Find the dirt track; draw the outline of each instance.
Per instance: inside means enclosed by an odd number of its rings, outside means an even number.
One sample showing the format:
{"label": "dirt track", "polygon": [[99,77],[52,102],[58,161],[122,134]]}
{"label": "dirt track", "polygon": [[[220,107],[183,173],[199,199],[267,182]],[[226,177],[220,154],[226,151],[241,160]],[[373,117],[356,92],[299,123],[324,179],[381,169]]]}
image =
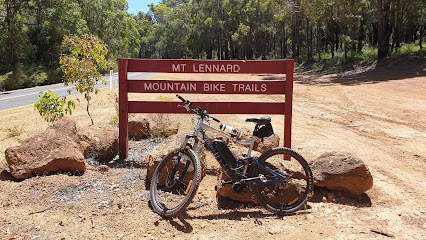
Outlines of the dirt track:
{"label": "dirt track", "polygon": [[[9,180],[6,172],[2,173],[0,204],[1,208],[0,227],[0,239],[35,239],[137,239],[141,238],[156,239],[160,238],[195,239],[257,239],[261,238],[284,239],[426,239],[426,193],[426,172],[424,168],[426,161],[426,83],[425,64],[424,60],[413,67],[404,66],[404,71],[389,68],[370,72],[320,76],[306,73],[295,75],[293,131],[293,148],[310,160],[325,152],[332,151],[344,151],[356,154],[367,163],[374,178],[374,186],[362,197],[349,204],[314,202],[309,202],[309,209],[283,218],[278,218],[258,207],[235,204],[236,208],[218,209],[215,191],[216,177],[209,175],[202,182],[198,194],[184,217],[165,221],[151,212],[147,205],[147,193],[143,182],[146,170],[142,168],[111,168],[104,173],[91,166],[83,176],[57,175],[33,178],[19,182]],[[238,126],[246,116],[224,116],[218,117],[231,125]],[[282,132],[282,117],[273,117],[275,132]],[[177,120],[183,123],[188,121],[187,116],[177,116]],[[271,76],[251,76],[239,78],[263,79]],[[7,118],[12,113],[4,111],[1,118]],[[155,78],[177,78],[165,74]],[[261,97],[275,101],[276,97]],[[184,123],[181,129],[190,129]],[[190,78],[181,74],[179,78]],[[188,95],[189,100],[196,97]],[[145,97],[155,99],[154,95]]]}

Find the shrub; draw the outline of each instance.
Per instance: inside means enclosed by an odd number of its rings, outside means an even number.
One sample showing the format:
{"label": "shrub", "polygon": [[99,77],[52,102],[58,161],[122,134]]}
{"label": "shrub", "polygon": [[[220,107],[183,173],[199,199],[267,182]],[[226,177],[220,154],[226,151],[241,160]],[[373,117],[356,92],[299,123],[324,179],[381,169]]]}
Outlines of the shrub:
{"label": "shrub", "polygon": [[50,90],[44,93],[40,91],[39,95],[40,99],[34,106],[39,112],[40,114],[47,122],[52,123],[55,121],[60,119],[67,113],[71,115],[72,113],[71,108],[75,108],[75,103],[72,101],[66,101],[66,97],[60,97],[59,98],[57,94],[53,94]]}
{"label": "shrub", "polygon": [[42,71],[40,71],[36,72],[36,73],[32,75],[32,83],[34,86],[43,85],[44,83],[48,78],[48,77],[47,73],[46,73]]}
{"label": "shrub", "polygon": [[28,77],[27,76],[23,70],[23,67],[21,63],[17,63],[14,68],[12,72],[8,76],[5,80],[4,82],[4,86],[6,90],[13,90],[21,88],[25,83],[26,82]]}
{"label": "shrub", "polygon": [[7,90],[6,89],[5,84],[6,84],[6,80],[12,72],[10,72],[3,75],[0,75],[0,92],[3,91]]}

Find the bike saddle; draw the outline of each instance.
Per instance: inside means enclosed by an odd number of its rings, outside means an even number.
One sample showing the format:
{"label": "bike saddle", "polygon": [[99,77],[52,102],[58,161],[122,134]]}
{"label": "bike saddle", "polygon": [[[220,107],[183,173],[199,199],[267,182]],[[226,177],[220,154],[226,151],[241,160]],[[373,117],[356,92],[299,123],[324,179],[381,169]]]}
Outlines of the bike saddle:
{"label": "bike saddle", "polygon": [[271,122],[271,118],[269,117],[261,117],[259,118],[248,118],[244,121],[248,122],[252,122],[263,125],[266,124],[267,124]]}

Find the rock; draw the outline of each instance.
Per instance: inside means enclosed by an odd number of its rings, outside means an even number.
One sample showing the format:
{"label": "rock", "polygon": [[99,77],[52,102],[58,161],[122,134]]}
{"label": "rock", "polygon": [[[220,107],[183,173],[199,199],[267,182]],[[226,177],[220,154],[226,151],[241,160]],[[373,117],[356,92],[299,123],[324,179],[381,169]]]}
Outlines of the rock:
{"label": "rock", "polygon": [[53,129],[59,132],[63,135],[67,135],[73,138],[74,138],[77,133],[77,127],[76,122],[69,117],[68,116],[64,116],[59,120],[53,123],[53,125],[49,127],[49,129]]}
{"label": "rock", "polygon": [[129,138],[141,139],[150,135],[151,130],[149,121],[145,119],[134,118],[128,121],[128,130]]}
{"label": "rock", "polygon": [[263,138],[263,143],[261,138],[255,137],[255,141],[253,146],[253,150],[263,153],[270,149],[275,147],[279,147],[279,144],[280,138],[278,135],[274,134],[273,135]]}
{"label": "rock", "polygon": [[92,125],[82,129],[77,133],[82,152],[86,158],[92,157],[97,160],[104,163],[113,160],[117,154],[119,150],[118,137],[118,128],[114,126],[109,125],[101,126],[96,126]]}
{"label": "rock", "polygon": [[253,192],[250,187],[246,187],[241,193],[235,193],[232,189],[232,185],[224,185],[222,184],[222,180],[227,181],[231,180],[230,179],[223,170],[221,167],[220,170],[218,177],[218,184],[216,188],[216,189],[218,193],[221,197],[225,197],[233,200],[246,203],[250,203],[259,204],[259,203]]}
{"label": "rock", "polygon": [[[230,179],[223,170],[221,167],[218,176],[218,184],[216,188],[217,191],[220,196],[228,198],[237,201],[241,202],[259,204],[257,199],[254,195],[252,191],[249,187],[246,187],[243,192],[239,193],[235,193],[232,189],[232,185],[222,185],[222,181],[229,181]],[[232,153],[237,159],[241,159],[241,158],[246,156],[248,151],[246,147],[238,145],[232,145],[228,147]],[[252,151],[251,156],[254,157],[259,157],[261,154],[255,151]]]}
{"label": "rock", "polygon": [[156,137],[154,136],[161,137],[169,137],[178,133],[179,128],[179,124],[174,122],[172,122],[164,119],[162,120],[158,120],[153,122],[153,126],[150,131],[150,135]]}
{"label": "rock", "polygon": [[[153,151],[151,153],[148,157],[147,170],[147,183],[151,182],[152,177],[160,161],[170,152],[174,149],[180,147],[184,140],[186,136],[185,134],[178,134],[167,138],[160,146]],[[205,172],[205,154],[202,148],[199,148],[201,145],[197,148],[201,150],[196,151],[196,153],[200,160],[202,167],[202,177],[204,176]]]}
{"label": "rock", "polygon": [[330,193],[327,194],[327,201],[330,202],[334,202],[335,200],[335,195],[334,194],[330,192]]}
{"label": "rock", "polygon": [[108,172],[109,171],[109,167],[105,165],[102,165],[98,167],[97,170],[102,173]]}
{"label": "rock", "polygon": [[76,172],[83,173],[86,168],[84,157],[80,150],[80,146],[75,142],[73,138],[76,132],[76,125],[74,121],[67,117],[64,117],[52,126],[48,128],[43,132],[29,139],[23,144],[20,146],[7,148],[5,152],[6,159],[11,173],[15,178],[28,178],[33,175],[38,174],[49,174],[59,172]]}
{"label": "rock", "polygon": [[218,133],[210,131],[207,131],[206,134],[209,139],[210,143],[211,142],[214,140],[222,140],[227,144],[229,144],[231,141],[232,140]]}
{"label": "rock", "polygon": [[[240,145],[228,145],[230,150],[232,153],[236,158],[236,159],[240,159],[247,156],[248,150],[248,148]],[[251,157],[260,157],[261,153],[253,149],[251,153]]]}
{"label": "rock", "polygon": [[314,162],[310,163],[314,178],[315,186],[320,187],[324,187],[330,190],[343,191],[355,196],[359,196],[373,186],[373,178],[368,168],[362,160],[352,154],[343,152],[329,152],[331,153],[326,153],[317,158]]}
{"label": "rock", "polygon": [[[276,185],[263,185],[263,190],[269,192],[274,191],[274,194],[268,194],[267,196],[271,195],[271,199],[267,200],[269,203],[278,204],[281,202],[290,202],[299,197],[304,188],[300,181],[296,181],[298,177],[302,177],[304,175],[302,173],[296,170],[297,171],[292,172],[293,177],[295,177],[294,181],[289,181],[284,185],[280,186],[279,188],[275,188],[275,187]],[[258,201],[250,188],[246,187],[242,193],[236,193],[232,191],[232,185],[222,185],[222,180],[226,181],[230,180],[226,174],[221,170],[221,172],[219,175],[219,183],[216,188],[220,196],[229,198],[236,201],[253,203],[258,205]],[[243,153],[246,154],[248,149],[242,147],[236,146],[231,146],[230,149],[233,153],[235,155]],[[257,157],[261,155],[261,153],[253,151],[251,156]],[[266,166],[270,168],[275,169],[276,167],[271,163],[267,163]],[[273,189],[267,189],[272,186],[274,186]],[[278,161],[277,164],[281,164]],[[275,197],[279,195],[279,198]]]}

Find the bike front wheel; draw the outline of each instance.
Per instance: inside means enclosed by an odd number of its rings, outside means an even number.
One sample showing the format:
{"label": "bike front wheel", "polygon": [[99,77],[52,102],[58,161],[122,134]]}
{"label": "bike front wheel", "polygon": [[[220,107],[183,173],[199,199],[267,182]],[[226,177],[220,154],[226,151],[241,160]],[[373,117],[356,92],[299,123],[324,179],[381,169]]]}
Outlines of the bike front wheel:
{"label": "bike front wheel", "polygon": [[[284,215],[292,213],[304,207],[311,196],[313,189],[313,176],[309,165],[303,157],[293,150],[286,148],[273,148],[261,155],[258,160],[263,167],[259,165],[254,165],[250,172],[251,177],[259,177],[263,180],[256,182],[252,185],[252,189],[259,202],[268,210],[279,215]],[[280,176],[274,175],[271,170],[278,173]],[[286,179],[283,181],[282,176]]]}
{"label": "bike front wheel", "polygon": [[201,166],[199,158],[196,155],[193,150],[186,148],[182,151],[176,149],[171,152],[160,162],[155,171],[152,178],[150,188],[150,194],[151,206],[155,212],[164,217],[173,217],[184,211],[190,203],[195,195],[201,180]]}

